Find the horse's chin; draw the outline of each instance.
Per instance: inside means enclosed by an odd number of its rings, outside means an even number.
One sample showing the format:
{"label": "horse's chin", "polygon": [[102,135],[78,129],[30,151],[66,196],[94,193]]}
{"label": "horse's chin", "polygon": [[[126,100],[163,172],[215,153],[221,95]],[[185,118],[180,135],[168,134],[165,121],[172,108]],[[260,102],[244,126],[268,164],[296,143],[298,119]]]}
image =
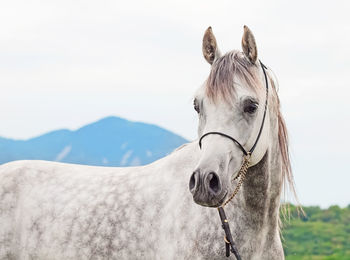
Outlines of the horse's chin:
{"label": "horse's chin", "polygon": [[226,189],[225,191],[221,193],[223,194],[219,199],[217,198],[211,198],[207,200],[203,200],[202,198],[198,196],[194,196],[193,199],[195,203],[201,206],[207,207],[211,207],[215,208],[219,207],[223,204],[226,199],[228,191]]}

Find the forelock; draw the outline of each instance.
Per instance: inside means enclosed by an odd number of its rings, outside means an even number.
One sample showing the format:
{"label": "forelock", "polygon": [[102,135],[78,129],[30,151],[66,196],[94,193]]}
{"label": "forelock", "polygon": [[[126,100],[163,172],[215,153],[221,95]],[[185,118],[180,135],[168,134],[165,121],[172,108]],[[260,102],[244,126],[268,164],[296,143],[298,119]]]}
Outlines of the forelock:
{"label": "forelock", "polygon": [[235,94],[235,87],[238,81],[240,81],[248,87],[254,91],[255,91],[259,88],[260,84],[258,79],[257,66],[253,64],[246,58],[242,52],[236,51],[232,51],[215,60],[212,66],[210,74],[205,84],[206,94],[209,98],[215,102],[219,99],[222,99],[227,102],[231,101]]}

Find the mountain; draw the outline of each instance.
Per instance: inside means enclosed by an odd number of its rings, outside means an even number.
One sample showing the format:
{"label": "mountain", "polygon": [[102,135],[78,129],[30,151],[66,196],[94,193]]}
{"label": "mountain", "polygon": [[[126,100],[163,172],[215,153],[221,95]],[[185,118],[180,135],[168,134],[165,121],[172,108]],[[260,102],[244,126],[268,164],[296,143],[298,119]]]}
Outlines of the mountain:
{"label": "mountain", "polygon": [[133,122],[117,117],[108,117],[87,125],[75,131],[65,129],[50,132],[41,136],[26,140],[16,140],[0,138],[0,164],[14,160],[33,159],[56,161],[81,164],[107,166],[132,166],[148,164],[170,153],[179,146],[189,141],[171,132],[157,126],[149,124],[137,122]]}

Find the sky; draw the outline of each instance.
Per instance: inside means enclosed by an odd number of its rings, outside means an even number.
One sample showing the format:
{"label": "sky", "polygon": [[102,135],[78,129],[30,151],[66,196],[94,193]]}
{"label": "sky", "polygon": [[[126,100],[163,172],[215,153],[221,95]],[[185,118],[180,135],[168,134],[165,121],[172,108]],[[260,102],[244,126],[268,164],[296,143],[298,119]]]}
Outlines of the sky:
{"label": "sky", "polygon": [[202,38],[206,28],[211,25],[222,53],[239,48],[244,24],[248,25],[255,35],[259,58],[273,70],[279,80],[279,94],[290,137],[292,162],[299,199],[302,204],[326,207],[335,204],[342,206],[350,204],[349,134],[350,130],[349,80],[350,70],[350,3],[346,1],[258,1],[208,1],[162,0],[140,1],[77,1],[67,0],[53,1],[0,1],[0,136],[17,139],[24,139],[36,136],[52,130],[64,128],[74,129],[107,116],[113,115],[132,120],[156,124],[191,140],[197,139],[197,117],[192,105],[192,96],[209,74],[210,68],[202,56]]}

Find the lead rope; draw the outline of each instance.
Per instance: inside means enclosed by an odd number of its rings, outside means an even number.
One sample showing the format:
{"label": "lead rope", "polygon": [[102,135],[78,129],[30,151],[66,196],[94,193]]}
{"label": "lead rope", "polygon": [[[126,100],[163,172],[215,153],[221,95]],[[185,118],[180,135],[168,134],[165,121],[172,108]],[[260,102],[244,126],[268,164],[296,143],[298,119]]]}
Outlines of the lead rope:
{"label": "lead rope", "polygon": [[223,207],[227,205],[237,194],[244,181],[250,164],[250,159],[251,155],[249,152],[244,158],[242,165],[237,175],[233,180],[237,180],[239,178],[238,184],[237,185],[235,189],[229,199],[226,200],[221,207]]}
{"label": "lead rope", "polygon": [[251,154],[248,151],[248,154],[244,156],[244,159],[241,167],[237,175],[234,179],[235,180],[239,179],[238,183],[235,189],[230,197],[224,202],[222,206],[218,207],[218,209],[220,217],[225,234],[224,238],[226,251],[226,257],[229,257],[231,252],[234,254],[237,260],[241,260],[241,258],[239,254],[235,244],[233,240],[228,221],[223,207],[225,206],[236,196],[244,181],[249,167]]}

